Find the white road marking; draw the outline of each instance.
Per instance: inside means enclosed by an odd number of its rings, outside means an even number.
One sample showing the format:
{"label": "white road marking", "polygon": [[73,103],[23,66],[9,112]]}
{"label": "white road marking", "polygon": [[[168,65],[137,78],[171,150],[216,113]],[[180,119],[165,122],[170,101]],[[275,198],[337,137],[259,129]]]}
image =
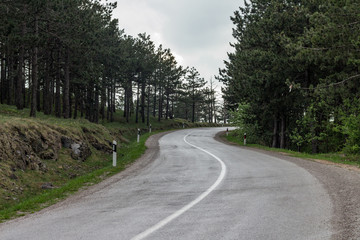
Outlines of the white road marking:
{"label": "white road marking", "polygon": [[145,238],[151,234],[158,230],[178,217],[193,207],[201,201],[206,197],[221,183],[224,178],[226,174],[226,166],[222,160],[218,157],[204,149],[190,143],[186,140],[187,136],[191,134],[192,133],[189,133],[183,138],[184,142],[191,146],[200,150],[208,154],[217,160],[221,165],[221,172],[215,183],[208,189],[198,197],[194,200],[182,208],[171,215],[167,217],[150,228],[132,238],[131,240],[140,240]]}

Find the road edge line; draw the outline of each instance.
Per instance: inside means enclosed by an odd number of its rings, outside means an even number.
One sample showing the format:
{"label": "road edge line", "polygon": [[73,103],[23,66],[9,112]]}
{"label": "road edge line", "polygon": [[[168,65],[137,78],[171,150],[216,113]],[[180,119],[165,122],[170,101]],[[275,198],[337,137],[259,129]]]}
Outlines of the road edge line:
{"label": "road edge line", "polygon": [[192,132],[190,132],[183,138],[184,142],[189,145],[208,154],[217,160],[221,165],[221,172],[214,184],[203,193],[194,200],[189,203],[182,208],[177,211],[146,230],[132,238],[131,240],[140,240],[145,238],[151,234],[155,232],[181,215],[186,212],[200,202],[205,198],[222,182],[225,177],[227,170],[227,168],[225,164],[220,158],[204,149],[188,142],[186,139]]}

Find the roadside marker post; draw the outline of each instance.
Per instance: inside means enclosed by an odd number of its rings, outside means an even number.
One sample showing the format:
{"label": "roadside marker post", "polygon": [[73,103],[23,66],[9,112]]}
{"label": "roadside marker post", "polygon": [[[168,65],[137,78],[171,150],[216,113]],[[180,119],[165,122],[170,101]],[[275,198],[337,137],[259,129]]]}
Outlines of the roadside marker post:
{"label": "roadside marker post", "polygon": [[182,126],[184,130],[185,125],[184,127],[184,123],[182,123]]}
{"label": "roadside marker post", "polygon": [[113,167],[116,167],[117,163],[117,143],[114,139],[113,144]]}
{"label": "roadside marker post", "polygon": [[140,140],[140,135],[141,133],[139,128],[138,128],[137,141],[138,144]]}
{"label": "roadside marker post", "polygon": [[246,145],[246,138],[247,134],[245,132],[244,134],[244,145]]}
{"label": "roadside marker post", "polygon": [[226,136],[228,136],[228,127],[226,131]]}
{"label": "roadside marker post", "polygon": [[149,133],[151,133],[152,129],[152,125],[150,123],[149,128]]}

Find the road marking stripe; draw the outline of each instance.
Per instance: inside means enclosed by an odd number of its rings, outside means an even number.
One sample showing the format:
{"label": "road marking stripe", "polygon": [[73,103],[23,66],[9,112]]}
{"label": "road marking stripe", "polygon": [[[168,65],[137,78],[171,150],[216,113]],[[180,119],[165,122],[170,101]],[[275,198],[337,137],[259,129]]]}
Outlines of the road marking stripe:
{"label": "road marking stripe", "polygon": [[158,230],[178,217],[193,207],[201,201],[206,197],[221,183],[224,178],[226,174],[226,166],[222,160],[218,157],[204,149],[201,148],[188,142],[186,139],[191,133],[189,133],[183,138],[184,142],[191,146],[200,150],[208,154],[217,160],[221,165],[221,172],[215,183],[208,189],[198,197],[194,200],[182,208],[171,215],[167,217],[150,228],[132,238],[131,240],[140,240],[145,238],[151,234]]}

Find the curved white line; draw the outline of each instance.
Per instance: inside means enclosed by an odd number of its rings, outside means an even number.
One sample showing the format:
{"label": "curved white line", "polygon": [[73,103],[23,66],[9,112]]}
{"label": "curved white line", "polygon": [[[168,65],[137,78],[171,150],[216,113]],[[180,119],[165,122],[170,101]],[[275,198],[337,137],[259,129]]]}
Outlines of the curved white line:
{"label": "curved white line", "polygon": [[187,136],[191,134],[192,133],[189,133],[183,138],[184,142],[191,146],[200,150],[210,155],[218,161],[221,165],[221,172],[215,183],[208,189],[198,197],[194,200],[182,208],[171,215],[167,217],[150,228],[132,238],[131,240],[140,240],[145,238],[148,236],[161,228],[181,215],[193,207],[198,203],[204,199],[206,197],[221,183],[224,178],[226,174],[226,166],[222,160],[213,154],[201,148],[190,143],[186,140]]}

